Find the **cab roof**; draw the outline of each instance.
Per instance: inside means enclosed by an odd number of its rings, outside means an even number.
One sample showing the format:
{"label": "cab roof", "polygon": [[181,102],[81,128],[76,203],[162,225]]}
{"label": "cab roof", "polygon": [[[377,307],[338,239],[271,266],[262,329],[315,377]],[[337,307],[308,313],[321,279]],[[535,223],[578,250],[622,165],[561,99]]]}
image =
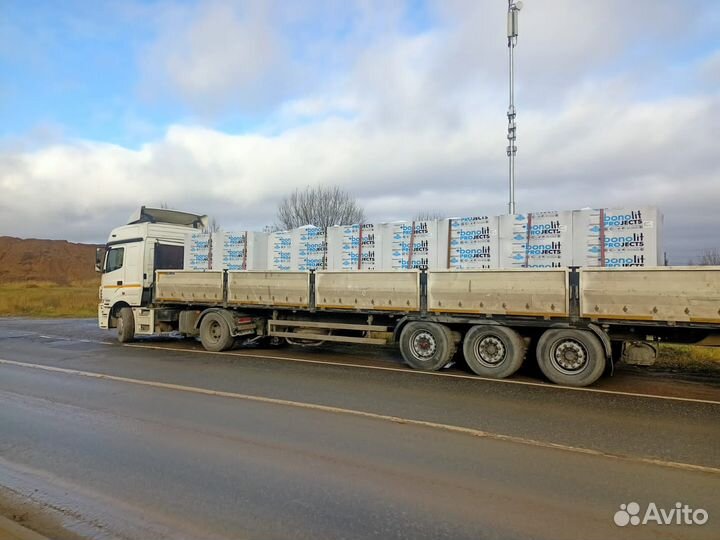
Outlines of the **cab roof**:
{"label": "cab roof", "polygon": [[161,223],[185,226],[201,229],[207,227],[208,223],[207,215],[201,215],[185,212],[160,208],[150,208],[142,206],[139,210],[133,213],[130,217],[127,224],[152,223]]}

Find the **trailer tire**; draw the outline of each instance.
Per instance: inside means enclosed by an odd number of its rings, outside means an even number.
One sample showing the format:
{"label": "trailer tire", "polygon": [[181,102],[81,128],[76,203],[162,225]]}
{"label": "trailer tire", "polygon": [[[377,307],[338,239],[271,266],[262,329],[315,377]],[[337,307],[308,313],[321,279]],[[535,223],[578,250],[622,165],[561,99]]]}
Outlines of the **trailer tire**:
{"label": "trailer tire", "polygon": [[404,326],[400,335],[400,350],[407,364],[416,370],[436,371],[448,364],[454,356],[457,345],[451,330],[446,326],[431,322],[413,321]]}
{"label": "trailer tire", "polygon": [[133,341],[135,333],[134,315],[131,307],[124,307],[119,310],[116,326],[117,324],[117,338],[119,343],[125,343]]}
{"label": "trailer tire", "polygon": [[210,312],[205,315],[202,320],[200,326],[200,337],[203,347],[207,350],[213,352],[220,352],[230,349],[234,343],[234,338],[231,334],[230,328],[226,320],[221,314],[214,312]]}
{"label": "trailer tire", "polygon": [[603,374],[607,364],[605,350],[602,343],[596,335],[589,331],[572,329],[551,329],[544,332],[538,341],[537,350],[537,360],[540,368],[547,378],[557,384],[578,387],[590,386]]}
{"label": "trailer tire", "polygon": [[463,355],[468,366],[476,375],[500,379],[513,375],[521,366],[524,360],[526,352],[526,345],[524,339],[515,331],[505,326],[487,325],[479,325],[471,328],[465,337],[463,344]]}

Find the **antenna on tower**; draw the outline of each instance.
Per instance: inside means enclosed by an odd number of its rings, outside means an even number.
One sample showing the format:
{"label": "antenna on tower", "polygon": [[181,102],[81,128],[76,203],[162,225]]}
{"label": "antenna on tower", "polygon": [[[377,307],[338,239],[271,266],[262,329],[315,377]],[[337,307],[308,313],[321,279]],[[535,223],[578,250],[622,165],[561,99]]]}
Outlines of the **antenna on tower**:
{"label": "antenna on tower", "polygon": [[518,29],[518,14],[523,6],[522,0],[508,0],[507,28],[507,32],[509,55],[509,106],[507,114],[508,120],[508,130],[507,137],[508,141],[507,152],[509,160],[509,196],[508,211],[510,215],[516,213],[515,196],[515,156],[517,151],[516,140],[516,112],[514,102],[514,49],[517,43]]}

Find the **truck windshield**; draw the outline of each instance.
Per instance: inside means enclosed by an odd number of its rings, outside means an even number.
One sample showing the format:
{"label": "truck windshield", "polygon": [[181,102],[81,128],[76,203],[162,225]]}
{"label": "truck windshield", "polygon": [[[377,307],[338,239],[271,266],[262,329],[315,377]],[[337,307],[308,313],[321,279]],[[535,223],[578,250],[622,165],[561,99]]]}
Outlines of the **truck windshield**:
{"label": "truck windshield", "polygon": [[108,251],[106,259],[105,269],[105,273],[111,272],[118,269],[122,268],[123,264],[124,252],[124,248],[121,247],[117,248],[112,248]]}

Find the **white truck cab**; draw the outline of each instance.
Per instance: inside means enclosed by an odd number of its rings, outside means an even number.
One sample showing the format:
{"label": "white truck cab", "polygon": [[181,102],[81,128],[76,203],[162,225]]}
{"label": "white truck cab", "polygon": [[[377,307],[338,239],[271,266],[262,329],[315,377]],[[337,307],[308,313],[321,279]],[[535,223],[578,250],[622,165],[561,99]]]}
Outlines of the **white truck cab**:
{"label": "white truck cab", "polygon": [[[134,330],[141,334],[147,325],[148,334],[153,333],[154,327],[153,321],[141,322],[144,317],[152,317],[152,310],[142,310],[150,303],[150,296],[156,269],[182,269],[184,260],[184,244],[186,235],[194,229],[203,229],[207,227],[207,216],[165,209],[147,208],[143,206],[130,217],[127,224],[114,229],[111,233],[105,246],[96,249],[96,270],[102,274],[99,296],[98,318],[100,328],[117,328],[122,335],[120,326],[129,322],[135,326]],[[122,309],[126,309],[125,316],[121,317]]]}

